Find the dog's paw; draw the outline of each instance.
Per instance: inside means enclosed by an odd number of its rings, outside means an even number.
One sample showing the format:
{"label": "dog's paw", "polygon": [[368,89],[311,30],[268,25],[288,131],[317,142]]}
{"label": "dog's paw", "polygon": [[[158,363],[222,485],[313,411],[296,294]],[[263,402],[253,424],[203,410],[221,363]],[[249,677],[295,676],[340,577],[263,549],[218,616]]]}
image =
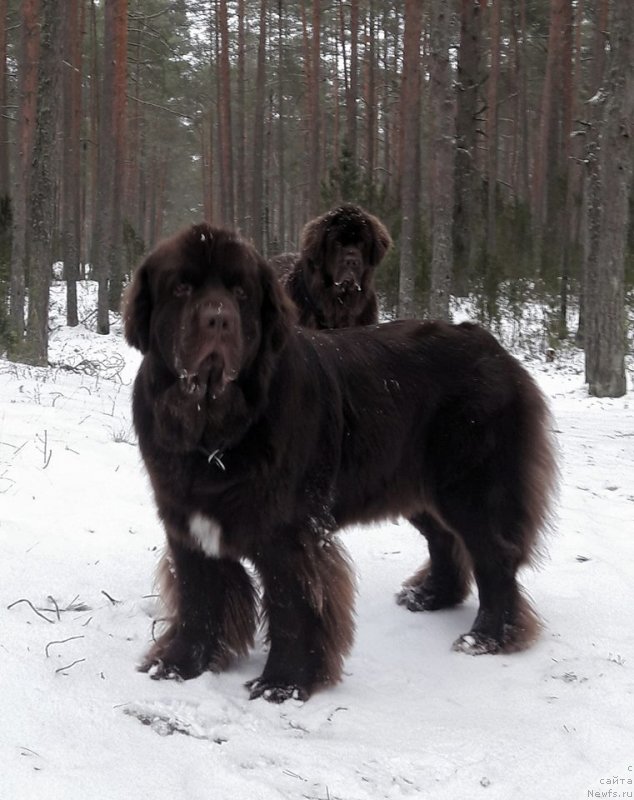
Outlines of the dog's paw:
{"label": "dog's paw", "polygon": [[457,604],[457,600],[453,596],[449,596],[433,589],[422,586],[409,586],[405,585],[396,595],[396,600],[397,604],[404,607],[413,612],[428,611],[433,611],[451,607]]}
{"label": "dog's paw", "polygon": [[147,673],[153,680],[187,680],[197,677],[210,667],[210,659],[205,646],[200,643],[188,640],[178,635],[172,635],[159,640],[148,653],[142,664],[138,667],[139,671]]}
{"label": "dog's paw", "polygon": [[470,655],[495,654],[500,652],[501,646],[499,642],[495,639],[475,631],[472,631],[459,637],[452,645],[452,650]]}
{"label": "dog's paw", "polygon": [[161,659],[148,659],[137,668],[139,672],[147,673],[152,680],[172,680],[179,681],[183,679],[178,670],[174,665],[167,664]]}
{"label": "dog's paw", "polygon": [[416,612],[421,611],[430,610],[429,599],[428,594],[412,587],[404,587],[396,595],[396,600],[397,604],[406,608],[411,611]]}
{"label": "dog's paw", "polygon": [[253,700],[261,697],[269,702],[279,704],[287,700],[292,699],[304,702],[309,699],[309,692],[304,688],[294,684],[288,684],[276,681],[268,680],[259,678],[249,681],[245,685],[249,692],[249,699]]}

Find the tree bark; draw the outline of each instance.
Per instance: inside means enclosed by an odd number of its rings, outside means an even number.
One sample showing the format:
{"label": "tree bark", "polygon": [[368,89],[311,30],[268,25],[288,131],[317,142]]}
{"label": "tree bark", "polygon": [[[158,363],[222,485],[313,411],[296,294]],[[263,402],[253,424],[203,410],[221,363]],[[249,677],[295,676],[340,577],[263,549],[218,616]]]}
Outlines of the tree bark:
{"label": "tree bark", "polygon": [[7,123],[7,10],[7,0],[0,0],[0,201],[10,195],[9,158],[9,145]]}
{"label": "tree bark", "polygon": [[68,0],[64,22],[63,96],[63,142],[62,203],[62,257],[67,288],[67,325],[74,326],[78,325],[77,291],[77,281],[79,277],[81,230],[81,173],[80,166],[81,158],[80,143],[81,121],[81,83],[82,73],[81,50],[81,19],[80,0]]}
{"label": "tree bark", "polygon": [[591,332],[586,348],[586,367],[590,394],[599,397],[620,397],[626,393],[625,359],[626,336],[625,330],[624,277],[625,254],[634,158],[634,17],[629,0],[614,0],[611,30],[611,62],[607,85],[607,98],[601,130],[601,140],[598,164],[599,178],[599,224],[595,291],[586,311],[592,319]]}
{"label": "tree bark", "polygon": [[415,242],[419,212],[419,166],[421,95],[421,66],[420,45],[422,29],[422,3],[418,0],[406,0],[405,11],[404,56],[401,97],[401,157],[400,172],[402,225],[401,230],[399,276],[398,309],[399,317],[415,317],[417,312],[416,293],[416,277]]}
{"label": "tree bark", "polygon": [[[592,328],[593,320],[587,312],[589,305],[585,300],[595,296],[596,289],[598,248],[600,225],[599,213],[600,209],[600,188],[598,158],[600,142],[600,128],[605,98],[603,87],[605,72],[610,0],[600,0],[592,48],[593,53],[590,88],[590,98],[587,102],[588,114],[584,162],[585,168],[584,184],[585,206],[585,224],[582,289],[580,295],[579,321],[575,339],[577,346],[585,347],[586,341],[596,335]],[[586,360],[586,382],[588,382],[588,364]]]}
{"label": "tree bark", "polygon": [[101,102],[99,126],[99,144],[96,209],[93,231],[92,260],[98,282],[97,332],[103,334],[109,334],[109,309],[118,308],[122,285],[123,253],[121,202],[124,184],[126,91],[127,73],[127,0],[105,0],[104,45],[104,58],[101,88]]}
{"label": "tree bark", "polygon": [[264,127],[265,123],[264,114],[265,100],[266,40],[267,4],[266,0],[260,0],[260,10],[259,33],[254,114],[252,126],[253,138],[251,195],[252,208],[251,217],[251,238],[257,250],[262,251],[263,247],[263,228],[264,224],[263,213],[264,177]]}
{"label": "tree bark", "polygon": [[321,172],[321,121],[320,98],[320,78],[321,74],[320,55],[321,31],[321,5],[320,0],[313,0],[312,7],[312,28],[308,54],[308,133],[308,180],[307,213],[309,217],[316,216],[321,209],[321,194],[320,190]]}
{"label": "tree bark", "polygon": [[9,356],[19,360],[24,342],[26,287],[29,281],[28,268],[30,253],[30,237],[26,235],[30,228],[29,205],[32,155],[35,132],[37,105],[38,68],[40,44],[40,29],[38,24],[39,0],[23,0],[21,11],[21,38],[18,83],[19,104],[18,117],[18,153],[13,195],[13,223],[10,286],[10,339]]}
{"label": "tree bark", "polygon": [[366,145],[365,149],[366,171],[366,191],[370,207],[375,203],[376,189],[375,171],[376,166],[377,114],[378,100],[376,82],[376,25],[374,0],[369,0],[369,14],[365,53],[366,85],[365,96],[366,118]]}
{"label": "tree bark", "polygon": [[455,196],[453,232],[456,275],[454,285],[457,294],[466,295],[474,272],[482,241],[483,213],[481,198],[482,180],[477,166],[478,122],[477,118],[478,110],[479,87],[482,81],[481,70],[481,47],[482,3],[478,0],[461,0],[460,31],[460,44],[458,57],[455,166]]}
{"label": "tree bark", "polygon": [[497,204],[499,143],[498,126],[498,101],[500,70],[501,25],[501,0],[491,0],[490,6],[491,54],[491,68],[488,80],[487,105],[487,233],[486,240],[487,262],[487,273],[489,277],[497,273],[495,262],[497,253]]}
{"label": "tree bark", "polygon": [[430,95],[432,134],[431,144],[435,163],[432,203],[432,251],[429,311],[432,318],[450,320],[449,304],[453,269],[452,216],[454,202],[454,151],[455,119],[450,55],[451,31],[451,10],[444,0],[432,0],[431,13]]}
{"label": "tree bark", "polygon": [[224,223],[230,227],[234,227],[236,223],[235,212],[234,171],[231,102],[231,91],[229,49],[229,34],[227,0],[220,0],[219,6],[218,21],[220,40],[220,93],[219,102],[221,137],[221,157],[223,165],[223,177],[224,181],[222,195]]}
{"label": "tree bark", "polygon": [[358,146],[357,141],[357,109],[358,87],[358,55],[359,21],[359,0],[350,0],[350,57],[349,88],[346,105],[347,128],[346,137],[353,171],[357,169]]}
{"label": "tree bark", "polygon": [[55,170],[58,163],[56,142],[57,114],[61,84],[61,45],[62,17],[59,12],[57,0],[40,0],[39,18],[41,23],[35,137],[33,144],[29,198],[30,237],[31,241],[29,256],[29,298],[24,360],[32,364],[43,366],[48,363],[48,321],[49,293],[53,255],[53,238],[55,219]]}
{"label": "tree bark", "polygon": [[[238,52],[237,63],[236,114],[236,218],[239,229],[245,231],[253,230],[256,223],[251,213],[251,220],[247,218],[249,214],[248,198],[247,173],[246,148],[247,144],[246,109],[246,88],[247,84],[246,71],[245,7],[245,0],[238,0],[237,7],[237,36]],[[258,51],[258,71],[260,68],[260,56]]]}

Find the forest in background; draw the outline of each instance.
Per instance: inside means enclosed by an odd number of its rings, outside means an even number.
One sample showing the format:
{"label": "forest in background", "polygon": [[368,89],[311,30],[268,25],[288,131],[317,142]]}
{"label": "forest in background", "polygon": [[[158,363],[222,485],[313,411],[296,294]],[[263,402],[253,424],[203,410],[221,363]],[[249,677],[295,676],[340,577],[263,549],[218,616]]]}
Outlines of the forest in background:
{"label": "forest in background", "polygon": [[386,313],[448,318],[450,297],[472,295],[485,323],[499,317],[501,300],[512,307],[535,301],[548,309],[548,334],[553,347],[570,340],[586,349],[586,371],[591,393],[616,395],[625,393],[626,303],[634,275],[632,162],[634,146],[634,14],[630,0],[197,0],[0,0],[0,348],[15,359],[46,364],[48,294],[54,262],[63,262],[68,289],[68,324],[78,324],[75,282],[86,275],[99,281],[99,304],[94,323],[102,334],[109,331],[108,309],[118,309],[122,289],[135,265],[160,237],[201,218],[240,229],[267,256],[296,248],[303,223],[341,201],[356,202],[383,218],[396,244],[376,276]]}

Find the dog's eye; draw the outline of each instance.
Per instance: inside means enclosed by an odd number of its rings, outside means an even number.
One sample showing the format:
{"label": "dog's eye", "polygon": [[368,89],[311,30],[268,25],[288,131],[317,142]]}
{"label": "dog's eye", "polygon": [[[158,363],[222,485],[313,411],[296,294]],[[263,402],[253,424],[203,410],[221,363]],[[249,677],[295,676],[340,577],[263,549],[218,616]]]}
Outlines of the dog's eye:
{"label": "dog's eye", "polygon": [[246,299],[246,293],[242,287],[238,285],[238,286],[233,287],[232,291],[234,296],[238,301],[242,301]]}
{"label": "dog's eye", "polygon": [[182,282],[175,285],[173,292],[174,296],[179,297],[185,297],[191,294],[192,290],[192,287],[189,283]]}

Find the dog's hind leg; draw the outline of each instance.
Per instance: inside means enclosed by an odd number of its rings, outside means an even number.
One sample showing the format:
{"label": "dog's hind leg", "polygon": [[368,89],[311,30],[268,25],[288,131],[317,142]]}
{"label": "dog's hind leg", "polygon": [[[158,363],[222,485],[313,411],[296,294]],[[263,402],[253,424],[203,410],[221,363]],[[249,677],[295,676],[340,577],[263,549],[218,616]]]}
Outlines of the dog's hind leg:
{"label": "dog's hind leg", "polygon": [[216,671],[225,668],[233,657],[246,654],[252,644],[257,622],[256,593],[250,577],[240,562],[231,559],[209,557],[196,548],[172,540],[159,568],[161,595],[166,611],[167,628],[150,649],[140,668],[156,679],[166,678],[189,679],[199,675],[206,670]]}
{"label": "dog's hind leg", "polygon": [[510,491],[506,492],[492,483],[487,485],[486,480],[476,486],[463,484],[444,494],[443,510],[449,523],[460,537],[471,561],[479,597],[479,610],[470,631],[458,638],[454,645],[455,650],[472,654],[511,652],[523,649],[533,641],[540,629],[538,618],[517,583],[517,572],[530,558],[530,549],[527,543],[530,532],[524,534],[521,508]]}
{"label": "dog's hind leg", "polygon": [[428,544],[429,560],[423,567],[404,583],[402,590],[397,595],[397,603],[413,611],[435,610],[455,606],[463,601],[469,590],[470,576],[470,563],[468,555],[461,541],[432,517],[427,514],[421,514],[409,520],[425,537]]}
{"label": "dog's hind leg", "polygon": [[283,539],[264,554],[260,552],[255,562],[263,583],[263,609],[268,622],[269,655],[262,675],[248,684],[251,699],[262,696],[272,702],[282,702],[291,697],[307,699],[317,687],[337,683],[341,678],[344,658],[351,648],[354,634],[353,608],[355,587],[352,570],[344,550],[334,537],[316,539],[312,536],[304,541],[295,541],[290,547]]}

